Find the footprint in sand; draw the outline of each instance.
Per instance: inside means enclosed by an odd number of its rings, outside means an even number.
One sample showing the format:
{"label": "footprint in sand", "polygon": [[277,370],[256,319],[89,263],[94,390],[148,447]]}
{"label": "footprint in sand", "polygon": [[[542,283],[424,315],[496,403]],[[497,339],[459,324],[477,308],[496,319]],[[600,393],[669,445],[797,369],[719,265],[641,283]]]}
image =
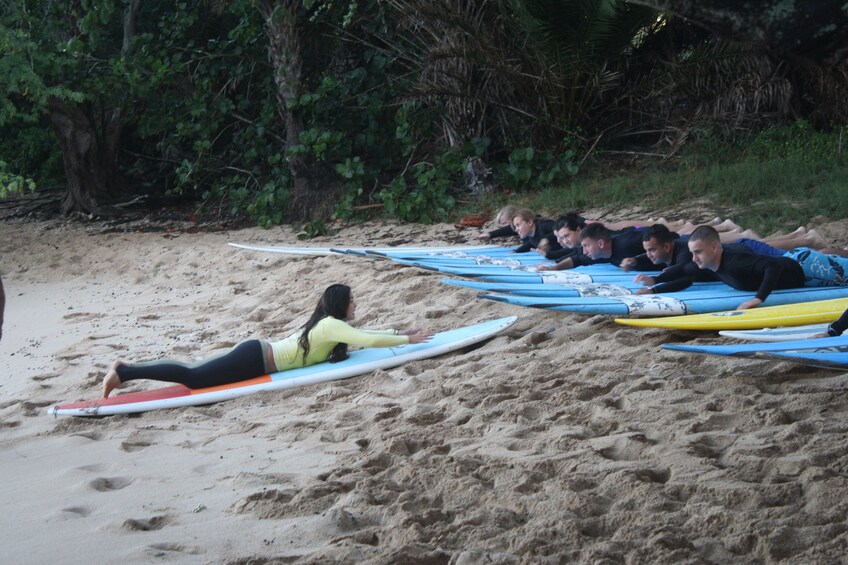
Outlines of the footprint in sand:
{"label": "footprint in sand", "polygon": [[152,445],[152,443],[143,441],[123,441],[120,445],[120,449],[127,452],[132,452],[139,451],[143,449]]}
{"label": "footprint in sand", "polygon": [[106,492],[120,490],[128,486],[132,483],[131,479],[124,477],[116,477],[110,478],[100,477],[90,482],[89,486],[93,489],[99,492]]}
{"label": "footprint in sand", "polygon": [[160,515],[145,519],[127,519],[122,526],[126,529],[134,531],[152,531],[161,529],[174,520],[171,517],[166,515]]}
{"label": "footprint in sand", "polygon": [[656,443],[639,433],[631,433],[631,434],[612,436],[604,436],[590,441],[590,446],[602,457],[614,461],[631,461],[641,459],[646,448]]}
{"label": "footprint in sand", "polygon": [[80,517],[86,517],[90,515],[92,511],[88,508],[83,506],[73,506],[71,507],[67,507],[62,509],[62,513],[63,512]]}
{"label": "footprint in sand", "polygon": [[72,433],[71,435],[85,438],[94,441],[101,439],[102,433],[97,431],[91,430],[93,431],[87,431]]}
{"label": "footprint in sand", "polygon": [[41,375],[37,375],[30,377],[31,380],[39,382],[59,377],[62,374],[58,373],[49,373]]}
{"label": "footprint in sand", "polygon": [[200,548],[176,543],[175,543],[162,543],[158,544],[153,544],[148,547],[155,552],[153,556],[162,557],[166,556],[167,552],[174,552],[185,553],[194,555],[203,553]]}
{"label": "footprint in sand", "polygon": [[57,402],[54,400],[46,400],[42,401],[25,401],[20,403],[24,416],[33,417],[39,415],[40,409],[46,406],[51,406]]}
{"label": "footprint in sand", "polygon": [[94,473],[99,473],[103,471],[106,467],[105,465],[98,463],[86,465],[75,468],[82,471]]}
{"label": "footprint in sand", "polygon": [[104,316],[103,314],[83,312],[74,312],[63,316],[63,320],[81,321],[89,321],[100,318]]}

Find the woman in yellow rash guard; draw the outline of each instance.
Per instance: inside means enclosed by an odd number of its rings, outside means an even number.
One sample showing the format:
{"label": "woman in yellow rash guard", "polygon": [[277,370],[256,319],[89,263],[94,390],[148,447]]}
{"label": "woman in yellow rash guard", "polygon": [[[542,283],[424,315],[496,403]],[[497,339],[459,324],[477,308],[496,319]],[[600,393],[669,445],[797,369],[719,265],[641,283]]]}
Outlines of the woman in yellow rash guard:
{"label": "woman in yellow rash guard", "polygon": [[290,369],[302,367],[325,361],[336,362],[347,358],[348,344],[363,347],[390,347],[409,343],[414,344],[428,341],[434,333],[415,329],[399,332],[395,330],[373,331],[355,329],[345,321],[354,318],[356,306],[349,286],[335,283],[325,290],[311,317],[298,331],[282,341],[273,342],[255,339],[242,342],[226,353],[191,364],[170,360],[161,360],[130,364],[119,360],[114,363],[104,378],[102,388],[104,398],[124,382],[137,379],[147,379],[179,383],[191,388],[202,388],[227,384]]}

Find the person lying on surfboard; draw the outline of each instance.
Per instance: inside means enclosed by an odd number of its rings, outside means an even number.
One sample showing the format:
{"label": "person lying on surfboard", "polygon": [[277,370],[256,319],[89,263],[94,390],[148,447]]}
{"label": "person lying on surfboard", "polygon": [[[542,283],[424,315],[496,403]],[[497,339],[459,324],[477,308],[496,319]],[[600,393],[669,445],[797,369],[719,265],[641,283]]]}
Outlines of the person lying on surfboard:
{"label": "person lying on surfboard", "polygon": [[514,205],[505,205],[498,213],[495,219],[495,223],[498,227],[496,229],[479,234],[476,239],[484,241],[489,241],[493,239],[505,237],[513,237],[517,235],[513,224],[513,220],[518,210]]}
{"label": "person lying on surfboard", "polygon": [[521,239],[521,245],[513,251],[516,253],[525,253],[533,250],[540,249],[557,249],[559,245],[553,235],[553,230],[556,223],[552,220],[543,219],[533,211],[525,208],[517,211],[513,219],[513,225],[515,231]]}
{"label": "person lying on surfboard", "polygon": [[[655,224],[643,230],[643,246],[646,253],[621,261],[621,267],[626,270],[654,270],[658,268],[665,268],[690,261],[692,257],[687,245],[688,235],[676,239],[664,224]],[[822,238],[813,230],[807,231],[802,227],[787,235],[771,237],[761,240],[750,238],[740,238],[728,241],[723,236],[721,240],[722,244],[736,244],[743,245],[756,253],[777,257],[783,256],[789,251],[801,247],[807,247],[820,250],[823,254],[838,250],[827,246]],[[650,277],[640,275],[634,282],[651,281]],[[652,281],[644,284],[653,285]],[[663,290],[659,292],[669,292],[669,290]]]}
{"label": "person lying on surfboard", "polygon": [[543,265],[538,267],[537,271],[555,271],[569,269],[580,266],[602,263],[611,263],[617,266],[626,258],[631,257],[642,252],[642,231],[638,229],[627,229],[614,233],[601,223],[589,223],[580,232],[578,237],[582,248],[582,253],[569,256],[552,265]]}
{"label": "person lying on surfboard", "polygon": [[699,226],[689,237],[687,244],[693,261],[669,267],[652,279],[655,284],[671,283],[663,289],[682,290],[689,287],[696,278],[711,274],[713,280],[718,280],[738,290],[757,292],[755,298],[743,302],[736,308],[742,310],[758,306],[763,303],[773,290],[805,287],[804,272],[798,262],[788,257],[774,257],[755,253],[748,248],[738,245],[722,245],[718,233],[711,226]]}
{"label": "person lying on surfboard", "polygon": [[848,310],[845,310],[841,316],[838,319],[827,326],[826,331],[821,333],[810,336],[811,339],[841,336],[848,327]]}
{"label": "person lying on surfboard", "polygon": [[356,305],[349,286],[335,283],[326,289],[308,321],[295,333],[281,341],[273,342],[255,339],[240,343],[227,353],[192,364],[169,360],[160,360],[134,364],[115,361],[103,379],[102,395],[105,399],[117,387],[128,380],[147,379],[179,383],[193,389],[222,385],[327,361],[336,362],[346,359],[348,344],[363,347],[391,347],[406,344],[416,344],[429,341],[435,333],[427,330],[411,329],[403,331],[389,330],[361,330],[353,328],[347,322],[355,317]]}
{"label": "person lying on surfboard", "polygon": [[[622,261],[621,267],[626,270],[647,270],[666,269],[686,264],[692,261],[692,255],[688,247],[688,238],[675,238],[665,225],[656,224],[644,230],[642,243],[645,253]],[[634,282],[644,284],[646,288],[639,289],[634,294],[641,295],[655,293],[673,292],[686,288],[690,284],[682,277],[670,282],[658,283],[655,277],[644,274],[640,274],[634,278]],[[741,251],[748,250],[770,256],[781,256],[786,252],[759,241],[744,238],[739,240],[737,244],[721,244],[731,250],[733,245],[738,245]],[[699,271],[690,282],[715,280],[712,273]]]}

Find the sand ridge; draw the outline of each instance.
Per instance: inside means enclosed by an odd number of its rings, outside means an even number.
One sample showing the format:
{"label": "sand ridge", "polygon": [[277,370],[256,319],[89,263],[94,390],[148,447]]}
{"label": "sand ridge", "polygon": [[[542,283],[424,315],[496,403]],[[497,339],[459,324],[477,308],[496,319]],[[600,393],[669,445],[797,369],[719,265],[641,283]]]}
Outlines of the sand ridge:
{"label": "sand ridge", "polygon": [[[473,291],[440,284],[438,274],[355,257],[296,258],[232,249],[227,242],[301,246],[290,227],[207,233],[102,233],[79,223],[0,223],[0,263],[8,304],[0,355],[0,466],[8,511],[0,520],[0,541],[10,562],[40,562],[71,554],[68,562],[271,563],[297,562],[460,563],[584,562],[589,563],[838,563],[848,554],[846,374],[776,362],[700,357],[659,350],[662,342],[720,340],[715,334],[624,328],[607,319],[525,309],[475,299]],[[521,318],[514,326],[482,347],[338,382],[251,396],[215,405],[99,419],[51,418],[45,412],[52,403],[95,397],[104,369],[117,357],[136,361],[168,355],[188,359],[214,354],[250,337],[283,337],[303,324],[325,285],[342,281],[354,287],[360,327],[426,326],[438,331],[514,313]],[[470,243],[473,235],[448,225],[421,226],[371,222],[308,243],[317,246],[368,246]],[[815,226],[832,240],[848,239],[844,221]],[[155,383],[134,383],[123,390],[150,388]]]}

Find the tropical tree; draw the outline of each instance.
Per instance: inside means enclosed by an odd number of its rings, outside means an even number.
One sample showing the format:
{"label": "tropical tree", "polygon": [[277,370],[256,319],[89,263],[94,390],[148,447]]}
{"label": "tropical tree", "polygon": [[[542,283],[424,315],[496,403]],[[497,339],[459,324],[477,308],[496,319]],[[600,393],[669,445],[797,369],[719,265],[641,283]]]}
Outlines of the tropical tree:
{"label": "tropical tree", "polygon": [[5,71],[0,78],[2,86],[2,120],[4,124],[16,119],[33,122],[46,114],[61,148],[67,184],[61,207],[64,213],[76,212],[91,213],[99,211],[100,203],[126,190],[126,181],[116,165],[128,97],[126,89],[122,88],[118,62],[132,53],[141,0],[122,2],[103,0],[90,3],[79,1],[31,5],[23,1],[9,0],[4,3],[0,24],[0,35]]}

